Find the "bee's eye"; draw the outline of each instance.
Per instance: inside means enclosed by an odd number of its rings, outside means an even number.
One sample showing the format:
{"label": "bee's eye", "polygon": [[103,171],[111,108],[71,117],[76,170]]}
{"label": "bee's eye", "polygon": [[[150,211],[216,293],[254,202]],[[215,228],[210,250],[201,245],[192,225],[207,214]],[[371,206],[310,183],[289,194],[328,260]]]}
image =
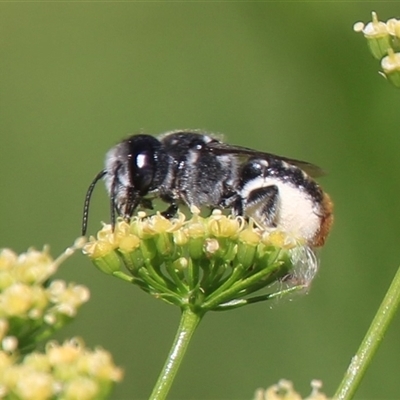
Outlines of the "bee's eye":
{"label": "bee's eye", "polygon": [[149,189],[152,183],[154,175],[155,169],[153,154],[149,152],[142,152],[133,157],[131,165],[131,175],[133,184],[135,188],[139,190],[139,192],[145,194]]}
{"label": "bee's eye", "polygon": [[129,167],[130,181],[135,190],[137,190],[142,195],[146,195],[151,188],[154,178],[156,170],[156,155],[160,145],[156,139],[150,136],[144,135],[140,135],[133,137],[129,140],[129,152],[128,156],[129,162]]}

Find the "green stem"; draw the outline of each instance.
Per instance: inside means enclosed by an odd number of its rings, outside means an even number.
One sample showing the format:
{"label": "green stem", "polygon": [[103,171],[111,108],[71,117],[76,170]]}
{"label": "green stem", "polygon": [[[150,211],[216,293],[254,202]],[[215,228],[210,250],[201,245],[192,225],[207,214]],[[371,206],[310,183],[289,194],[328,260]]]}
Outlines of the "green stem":
{"label": "green stem", "polygon": [[395,314],[400,301],[400,268],[399,268],[371,324],[369,329],[360,346],[355,356],[353,357],[349,367],[334,397],[337,400],[349,400],[353,397],[367,369]]}
{"label": "green stem", "polygon": [[182,361],[187,349],[192,336],[203,315],[198,313],[193,312],[189,307],[183,310],[179,326],[172,346],[165,363],[154,388],[148,400],[162,400],[166,398]]}

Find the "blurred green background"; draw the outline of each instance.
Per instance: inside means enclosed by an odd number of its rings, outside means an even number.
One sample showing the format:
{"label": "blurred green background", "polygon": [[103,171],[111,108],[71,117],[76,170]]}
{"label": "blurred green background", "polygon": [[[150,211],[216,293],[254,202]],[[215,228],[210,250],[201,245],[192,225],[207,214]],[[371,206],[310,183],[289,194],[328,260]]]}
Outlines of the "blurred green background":
{"label": "blurred green background", "polygon": [[[126,135],[142,132],[154,134],[178,128],[198,128],[224,133],[230,142],[313,162],[330,173],[320,181],[335,201],[335,227],[321,255],[322,265],[309,295],[271,304],[258,304],[234,311],[207,315],[195,336],[169,398],[174,399],[250,399],[258,386],[267,387],[281,378],[291,379],[305,396],[312,378],[323,379],[325,391],[332,396],[361,340],[399,264],[400,92],[378,75],[378,63],[370,56],[362,35],[353,33],[352,26],[357,20],[368,21],[374,9],[383,20],[400,15],[399,2],[307,3],[109,2],[1,3],[0,8],[0,80],[1,218],[0,247],[10,247],[18,251],[48,243],[56,256],[79,235],[84,194],[91,180],[102,167],[105,152]],[[146,399],[162,366],[179,320],[179,310],[143,294],[139,289],[97,272],[87,259],[78,254],[60,268],[59,277],[88,285],[93,296],[76,321],[59,334],[58,339],[80,334],[89,346],[100,345],[112,352],[117,364],[123,366],[127,374],[112,396],[116,399]],[[396,318],[357,394],[358,399],[400,398],[400,319]],[[109,221],[108,199],[102,184],[94,194],[88,232],[95,233],[102,220]]]}

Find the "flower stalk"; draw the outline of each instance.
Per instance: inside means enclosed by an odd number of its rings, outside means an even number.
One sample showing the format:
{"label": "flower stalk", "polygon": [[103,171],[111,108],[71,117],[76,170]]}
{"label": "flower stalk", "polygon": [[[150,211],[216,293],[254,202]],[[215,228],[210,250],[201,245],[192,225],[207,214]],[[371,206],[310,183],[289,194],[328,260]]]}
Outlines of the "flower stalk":
{"label": "flower stalk", "polygon": [[191,339],[202,317],[202,312],[194,312],[189,308],[184,309],[181,315],[181,320],[176,334],[170,351],[157,381],[149,398],[151,400],[162,400],[166,398],[183,359]]}
{"label": "flower stalk", "polygon": [[396,312],[400,302],[400,268],[399,268],[367,332],[356,354],[353,358],[340,385],[335,394],[334,399],[341,400],[348,400],[352,399],[360,383],[388,328]]}

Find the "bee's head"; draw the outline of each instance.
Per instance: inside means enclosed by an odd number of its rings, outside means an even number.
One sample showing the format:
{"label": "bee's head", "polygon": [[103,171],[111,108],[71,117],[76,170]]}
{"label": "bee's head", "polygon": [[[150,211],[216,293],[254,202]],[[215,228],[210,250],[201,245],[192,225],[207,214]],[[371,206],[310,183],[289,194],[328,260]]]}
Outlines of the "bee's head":
{"label": "bee's head", "polygon": [[88,213],[90,200],[94,187],[99,180],[104,177],[106,188],[110,197],[111,205],[111,218],[113,225],[115,222],[115,211],[119,215],[126,219],[130,218],[135,210],[149,192],[156,190],[165,178],[168,170],[168,157],[163,149],[159,140],[149,135],[134,135],[124,140],[109,150],[106,155],[105,162],[105,169],[99,172],[89,187],[87,193],[85,201],[82,232],[85,234],[87,225]]}
{"label": "bee's head", "polygon": [[[144,197],[147,193],[155,188],[155,182],[158,176],[158,164],[159,160],[162,156],[161,143],[155,137],[148,135],[136,135],[128,138],[117,146],[117,151],[118,165],[111,166],[120,168],[117,178],[126,186],[131,188],[136,195]],[[107,158],[106,163],[107,166]]]}

